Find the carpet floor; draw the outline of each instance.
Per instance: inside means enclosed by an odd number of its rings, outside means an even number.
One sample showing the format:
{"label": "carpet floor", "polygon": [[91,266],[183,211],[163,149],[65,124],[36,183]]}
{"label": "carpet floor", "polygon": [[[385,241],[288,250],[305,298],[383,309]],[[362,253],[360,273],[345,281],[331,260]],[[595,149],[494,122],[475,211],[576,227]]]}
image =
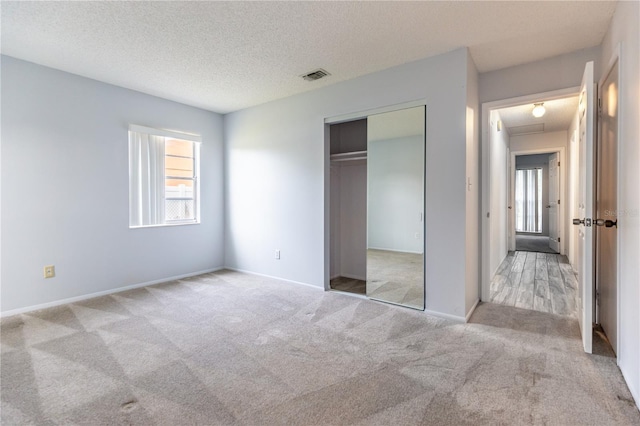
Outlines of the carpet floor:
{"label": "carpet floor", "polygon": [[583,354],[576,319],[488,303],[480,304],[467,325],[429,316],[422,312],[342,294],[229,271],[222,271],[1,319],[1,424],[70,425],[326,425],[349,424],[370,425],[599,424],[640,424],[640,415],[612,356]]}

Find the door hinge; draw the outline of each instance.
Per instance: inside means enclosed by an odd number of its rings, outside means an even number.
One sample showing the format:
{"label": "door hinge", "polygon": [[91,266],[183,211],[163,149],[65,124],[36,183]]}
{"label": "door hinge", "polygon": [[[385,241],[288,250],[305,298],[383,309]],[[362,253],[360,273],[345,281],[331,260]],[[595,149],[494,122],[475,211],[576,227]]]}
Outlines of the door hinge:
{"label": "door hinge", "polygon": [[561,242],[561,238],[559,236],[557,239],[558,244],[559,243]]}
{"label": "door hinge", "polygon": [[560,161],[558,161],[557,166],[560,167]]}
{"label": "door hinge", "polygon": [[558,200],[557,204],[560,205],[560,200]]}
{"label": "door hinge", "polygon": [[598,116],[600,117],[602,114],[602,99],[600,98],[598,98]]}
{"label": "door hinge", "polygon": [[596,295],[595,293],[596,301],[597,306],[600,306],[600,292],[596,290]]}

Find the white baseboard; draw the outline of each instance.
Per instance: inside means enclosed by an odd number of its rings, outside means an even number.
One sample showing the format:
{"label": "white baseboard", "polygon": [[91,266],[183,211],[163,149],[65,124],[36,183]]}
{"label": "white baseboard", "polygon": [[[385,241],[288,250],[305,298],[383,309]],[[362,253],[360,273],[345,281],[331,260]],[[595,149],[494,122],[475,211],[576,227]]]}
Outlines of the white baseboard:
{"label": "white baseboard", "polygon": [[116,288],[84,295],[67,298],[51,302],[5,311],[0,313],[0,317],[4,318],[10,316],[63,305],[112,294],[165,282],[177,280],[217,271],[224,269],[223,267],[220,267],[169,277],[159,279]]}
{"label": "white baseboard", "polygon": [[455,322],[463,324],[466,322],[464,317],[453,315],[425,309],[424,312],[426,314],[438,317],[445,319],[451,320]]}
{"label": "white baseboard", "polygon": [[469,311],[465,317],[465,323],[467,323],[480,302],[480,299],[477,299],[474,304]]}
{"label": "white baseboard", "polygon": [[424,253],[420,251],[403,250],[387,248],[377,247],[369,247],[369,249],[376,250],[393,252],[402,253],[414,254],[418,254],[422,255]]}
{"label": "white baseboard", "polygon": [[285,282],[310,287],[319,290],[325,291],[324,287],[317,286],[312,284],[286,279],[279,277],[269,275],[250,271],[237,268],[229,267],[228,266],[220,269],[225,269],[229,270],[248,274],[278,280]]}

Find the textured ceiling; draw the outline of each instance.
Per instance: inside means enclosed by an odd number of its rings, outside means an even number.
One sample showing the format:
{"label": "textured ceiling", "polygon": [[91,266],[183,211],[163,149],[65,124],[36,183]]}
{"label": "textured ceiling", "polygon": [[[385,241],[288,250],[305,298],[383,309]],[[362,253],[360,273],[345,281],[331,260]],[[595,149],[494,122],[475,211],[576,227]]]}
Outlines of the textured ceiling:
{"label": "textured ceiling", "polygon": [[[616,2],[482,2],[157,2],[103,1],[81,2],[1,2],[1,52],[7,55],[169,99],[223,113],[314,89],[404,63],[468,46],[478,69],[482,72],[524,63],[600,44],[613,13]],[[307,82],[298,77],[318,67],[326,68],[332,75],[319,81]]]}
{"label": "textured ceiling", "polygon": [[[511,135],[523,133],[537,133],[533,125],[540,124],[544,124],[543,131],[548,132],[564,130],[569,129],[570,125],[577,112],[578,106],[578,96],[564,98],[543,102],[546,112],[543,117],[537,118],[532,116],[533,103],[506,108],[498,110],[503,125]],[[522,126],[532,126],[529,131]]]}

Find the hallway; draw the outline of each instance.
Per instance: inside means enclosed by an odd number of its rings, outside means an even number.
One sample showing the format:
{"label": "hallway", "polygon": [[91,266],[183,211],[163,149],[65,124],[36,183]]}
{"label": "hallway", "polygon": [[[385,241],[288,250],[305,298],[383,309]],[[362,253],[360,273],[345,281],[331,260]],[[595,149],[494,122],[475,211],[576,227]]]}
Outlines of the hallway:
{"label": "hallway", "polygon": [[552,249],[549,244],[549,236],[530,235],[518,234],[516,236],[516,251],[534,252],[551,253],[558,253]]}
{"label": "hallway", "polygon": [[517,251],[510,252],[501,264],[491,282],[490,302],[559,315],[576,317],[577,292],[577,279],[566,256],[557,254]]}

